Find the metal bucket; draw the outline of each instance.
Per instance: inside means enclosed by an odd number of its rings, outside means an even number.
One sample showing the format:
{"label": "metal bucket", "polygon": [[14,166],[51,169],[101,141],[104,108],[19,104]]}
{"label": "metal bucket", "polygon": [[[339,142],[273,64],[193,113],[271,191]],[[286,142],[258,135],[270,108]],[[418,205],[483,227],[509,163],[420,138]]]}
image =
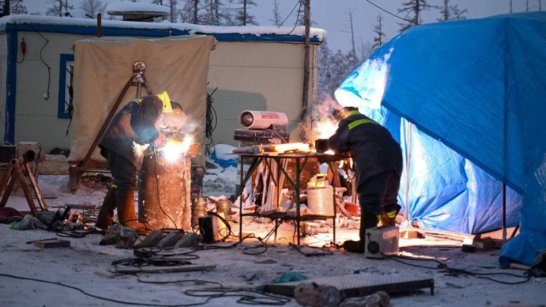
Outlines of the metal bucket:
{"label": "metal bucket", "polygon": [[307,191],[308,208],[313,212],[310,213],[317,215],[330,216],[334,216],[334,208],[333,191],[334,191],[332,186],[325,186],[327,187],[315,188],[308,188]]}
{"label": "metal bucket", "polygon": [[196,197],[193,202],[191,210],[192,212],[191,224],[192,228],[198,226],[199,224],[199,218],[207,216],[207,202],[206,198],[202,197]]}
{"label": "metal bucket", "polygon": [[225,198],[224,198],[217,200],[216,207],[217,213],[222,213],[224,217],[227,221],[231,221],[232,219],[232,214],[233,212],[231,211],[232,203],[229,199]]}

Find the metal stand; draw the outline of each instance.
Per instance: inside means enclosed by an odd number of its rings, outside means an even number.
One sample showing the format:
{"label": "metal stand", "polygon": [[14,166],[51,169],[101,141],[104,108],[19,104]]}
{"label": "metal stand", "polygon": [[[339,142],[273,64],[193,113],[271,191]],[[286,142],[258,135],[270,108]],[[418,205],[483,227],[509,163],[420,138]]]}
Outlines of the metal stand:
{"label": "metal stand", "polygon": [[77,190],[79,183],[79,179],[82,174],[90,170],[92,165],[90,159],[93,152],[95,150],[107,127],[117,111],[122,100],[125,96],[130,86],[137,86],[136,98],[141,98],[141,90],[143,86],[146,90],[148,95],[152,95],[152,92],[148,85],[144,75],[145,69],[145,64],[139,61],[133,63],[133,73],[117,97],[115,102],[107,117],[103,123],[92,144],[88,150],[86,155],[82,161],[70,164],[69,169],[69,176],[70,178],[69,185],[72,191]]}
{"label": "metal stand", "polygon": [[[37,215],[37,210],[35,203],[34,205],[33,197],[35,197],[38,201],[39,206],[42,211],[48,211],[43,199],[36,180],[33,174],[30,163],[32,162],[25,159],[22,161],[19,159],[12,159],[6,168],[0,180],[0,193],[2,193],[2,198],[0,202],[0,207],[5,207],[8,199],[15,185],[16,180],[23,191],[32,215]],[[33,196],[29,188],[29,184],[31,188],[34,194]],[[29,182],[25,181],[25,176],[28,178]]]}
{"label": "metal stand", "polygon": [[[335,199],[335,186],[339,185],[339,181],[335,181],[338,175],[334,162],[344,159],[345,157],[316,153],[294,153],[292,154],[240,154],[240,185],[237,193],[240,199],[239,210],[240,219],[239,226],[239,234],[240,240],[242,240],[243,226],[243,217],[247,216],[260,217],[264,217],[273,219],[277,228],[279,221],[290,220],[294,220],[296,229],[296,243],[299,247],[301,232],[300,222],[314,220],[329,218],[333,218],[333,241],[335,244],[336,238],[336,218],[338,205]],[[248,213],[243,213],[243,207],[242,196],[245,185],[257,168],[260,163],[265,163],[267,168],[272,168],[271,161],[276,161],[277,170],[276,175],[277,178],[271,178],[277,186],[276,194],[280,189],[280,178],[281,174],[286,178],[291,187],[294,191],[294,199],[296,210],[295,217],[285,212],[277,212],[270,214],[262,214],[258,212]],[[328,163],[333,173],[334,182],[333,183],[334,189],[333,196],[334,212],[333,216],[313,215],[302,215],[300,211],[300,179],[302,171],[309,158],[317,158],[321,162]],[[280,161],[293,160],[295,163],[295,176],[290,176]],[[244,168],[244,163],[245,159],[251,159],[251,163],[249,168],[245,175]]]}

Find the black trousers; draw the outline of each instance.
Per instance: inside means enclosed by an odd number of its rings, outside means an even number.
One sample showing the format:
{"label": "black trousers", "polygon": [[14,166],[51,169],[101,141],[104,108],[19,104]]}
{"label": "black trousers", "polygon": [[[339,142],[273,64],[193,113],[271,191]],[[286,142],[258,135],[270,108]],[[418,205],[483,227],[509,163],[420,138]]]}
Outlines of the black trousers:
{"label": "black trousers", "polygon": [[134,189],[136,186],[136,181],[137,169],[132,161],[121,155],[119,155],[112,151],[108,151],[108,165],[112,174],[113,180],[116,185],[118,189]]}
{"label": "black trousers", "polygon": [[397,196],[399,191],[401,172],[399,171],[386,171],[368,178],[363,182],[359,183],[358,188],[360,206],[363,223],[361,228],[367,228],[374,227],[378,224],[379,220],[378,216],[385,212],[393,211],[398,209]]}

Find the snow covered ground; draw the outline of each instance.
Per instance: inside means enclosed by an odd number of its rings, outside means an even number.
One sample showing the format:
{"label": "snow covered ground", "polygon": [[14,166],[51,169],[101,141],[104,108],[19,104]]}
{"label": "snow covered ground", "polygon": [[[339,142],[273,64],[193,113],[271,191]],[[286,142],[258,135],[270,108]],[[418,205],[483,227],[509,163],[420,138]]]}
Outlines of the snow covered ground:
{"label": "snow covered ground", "polygon": [[[399,306],[542,306],[546,303],[546,279],[532,278],[526,282],[522,270],[502,270],[498,268],[498,249],[483,252],[465,253],[460,248],[461,243],[427,236],[422,239],[400,240],[404,254],[434,259],[425,261],[405,260],[396,258],[379,260],[369,259],[332,248],[323,256],[307,257],[288,244],[293,234],[292,224],[281,224],[276,241],[269,238],[266,249],[257,239],[249,239],[232,248],[207,248],[195,251],[182,248],[163,252],[175,253],[196,265],[214,265],[213,270],[175,273],[141,273],[133,275],[112,274],[113,261],[135,257],[131,249],[117,249],[114,245],[99,245],[102,235],[90,234],[82,238],[60,238],[70,241],[70,247],[42,249],[26,242],[59,236],[55,233],[42,230],[13,230],[6,224],[0,224],[0,306],[121,306],[126,304],[149,306],[184,306],[202,304],[209,306],[236,306],[243,289],[256,289],[277,279],[292,276],[311,278],[356,274],[370,278],[385,277],[434,279],[434,296],[427,289],[391,297],[392,305]],[[102,182],[88,183],[72,193],[67,189],[68,175],[39,175],[39,183],[47,205],[53,210],[66,204],[85,204],[99,206],[106,191]],[[235,168],[208,170],[204,182],[206,196],[232,195],[237,177]],[[273,226],[268,220],[245,220],[243,231],[263,238]],[[332,238],[331,226],[329,232],[305,237],[303,243],[318,246],[328,244]],[[336,229],[337,243],[357,236],[357,230],[340,222],[341,226]],[[439,269],[436,260],[450,267],[482,274],[510,273],[514,275],[472,275]],[[28,210],[25,199],[19,196],[11,196],[7,205],[22,210]],[[224,291],[201,292],[208,287],[217,287],[218,282],[224,287]],[[297,306],[296,300],[274,302],[287,306]],[[224,246],[238,242],[234,237]],[[238,233],[238,224],[233,224],[234,232]],[[305,247],[304,253],[316,251]],[[524,282],[515,286],[506,283]],[[492,278],[501,282],[495,282],[484,278]]]}

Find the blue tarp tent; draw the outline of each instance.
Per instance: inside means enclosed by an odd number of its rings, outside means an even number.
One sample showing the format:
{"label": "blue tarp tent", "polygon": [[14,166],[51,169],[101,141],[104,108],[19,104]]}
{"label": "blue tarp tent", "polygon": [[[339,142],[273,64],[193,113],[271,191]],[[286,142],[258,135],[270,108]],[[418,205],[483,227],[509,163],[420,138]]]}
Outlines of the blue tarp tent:
{"label": "blue tarp tent", "polygon": [[[481,19],[454,21],[416,26],[394,38],[373,53],[366,62],[350,74],[336,91],[335,96],[340,104],[356,106],[387,127],[399,141],[405,153],[405,167],[399,197],[409,218],[407,222],[417,222],[420,227],[470,233],[481,233],[502,228],[504,211],[506,226],[520,225],[520,233],[502,247],[500,260],[503,265],[513,261],[530,265],[535,263],[538,254],[546,250],[546,12],[503,15]],[[503,184],[508,186],[504,195]]]}

